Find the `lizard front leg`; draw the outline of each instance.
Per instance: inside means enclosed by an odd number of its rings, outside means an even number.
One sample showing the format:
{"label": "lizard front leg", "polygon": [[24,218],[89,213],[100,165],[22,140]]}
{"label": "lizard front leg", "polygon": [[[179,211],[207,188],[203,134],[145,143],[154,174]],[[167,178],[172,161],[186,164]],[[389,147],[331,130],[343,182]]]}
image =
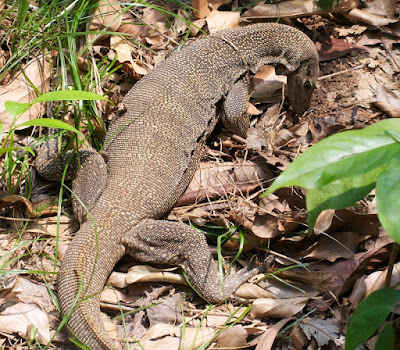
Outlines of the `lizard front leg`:
{"label": "lizard front leg", "polygon": [[223,104],[223,109],[221,112],[221,119],[226,129],[235,134],[242,137],[246,137],[250,124],[250,117],[247,112],[249,97],[249,78],[247,73],[244,77],[235,82],[233,86],[227,95]]}

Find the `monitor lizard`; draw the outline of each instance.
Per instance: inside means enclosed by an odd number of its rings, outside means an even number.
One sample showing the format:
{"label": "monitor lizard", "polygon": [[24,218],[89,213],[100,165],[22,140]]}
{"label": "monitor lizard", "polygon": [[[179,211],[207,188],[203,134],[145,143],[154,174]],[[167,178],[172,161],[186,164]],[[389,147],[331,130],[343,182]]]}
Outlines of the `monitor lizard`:
{"label": "monitor lizard", "polygon": [[[126,113],[113,121],[107,133],[104,149],[107,155],[107,161],[93,149],[86,148],[72,156],[66,177],[73,179],[73,209],[81,225],[63,259],[58,280],[58,295],[62,312],[69,317],[68,324],[70,332],[91,349],[117,349],[121,346],[108,336],[101,321],[99,304],[100,294],[113,267],[124,254],[129,254],[139,261],[177,265],[182,267],[196,291],[208,301],[217,303],[229,298],[240,285],[263,268],[251,266],[226,277],[221,285],[217,265],[212,257],[204,235],[184,223],[159,220],[170,210],[188,185],[200,160],[204,143],[220,119],[227,130],[245,137],[251,119],[246,113],[250,88],[250,75],[266,64],[273,64],[279,72],[287,75],[288,97],[296,113],[301,114],[308,109],[319,72],[317,51],[313,43],[305,34],[289,26],[273,23],[264,23],[233,29],[223,30],[195,41],[154,68],[130,90],[124,99],[127,109]],[[59,180],[70,153],[60,155],[52,140],[44,144],[34,163],[40,175],[50,180]]]}

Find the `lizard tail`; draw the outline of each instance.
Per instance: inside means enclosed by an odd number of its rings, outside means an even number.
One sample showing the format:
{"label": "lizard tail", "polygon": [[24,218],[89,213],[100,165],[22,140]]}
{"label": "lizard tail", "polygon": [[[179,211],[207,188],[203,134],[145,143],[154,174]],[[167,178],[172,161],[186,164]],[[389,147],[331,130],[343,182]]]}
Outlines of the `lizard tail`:
{"label": "lizard tail", "polygon": [[69,330],[73,337],[91,349],[96,350],[116,350],[121,347],[109,337],[101,321],[100,302],[100,294],[113,267],[123,254],[124,250],[123,246],[111,240],[106,240],[96,236],[91,224],[85,223],[77,233],[67,251],[63,259],[60,273],[58,279],[58,293],[61,310],[63,315],[68,319],[67,323]]}

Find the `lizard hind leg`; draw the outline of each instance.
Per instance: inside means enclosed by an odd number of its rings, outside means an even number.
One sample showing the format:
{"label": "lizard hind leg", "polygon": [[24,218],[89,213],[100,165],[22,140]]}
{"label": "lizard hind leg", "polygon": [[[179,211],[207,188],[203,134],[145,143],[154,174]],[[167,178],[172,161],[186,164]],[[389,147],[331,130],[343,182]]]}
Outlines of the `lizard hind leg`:
{"label": "lizard hind leg", "polygon": [[264,266],[253,268],[244,268],[237,273],[227,276],[222,283],[219,277],[219,273],[217,264],[212,257],[204,235],[198,231],[183,223],[170,221],[146,219],[141,222],[131,231],[126,235],[124,243],[127,249],[127,253],[131,255],[136,259],[143,262],[176,265],[182,267],[188,277],[191,284],[196,291],[206,300],[213,303],[219,303],[229,299],[238,300],[230,295],[242,284],[256,274],[262,272]]}
{"label": "lizard hind leg", "polygon": [[80,223],[86,221],[87,212],[91,210],[106,186],[107,174],[107,168],[105,160],[96,150],[90,147],[82,149],[78,152],[72,150],[62,154],[58,151],[59,147],[60,138],[52,138],[42,145],[36,158],[34,164],[40,176],[50,181],[61,181],[65,167],[67,166],[65,180],[72,180],[72,204],[74,213]]}

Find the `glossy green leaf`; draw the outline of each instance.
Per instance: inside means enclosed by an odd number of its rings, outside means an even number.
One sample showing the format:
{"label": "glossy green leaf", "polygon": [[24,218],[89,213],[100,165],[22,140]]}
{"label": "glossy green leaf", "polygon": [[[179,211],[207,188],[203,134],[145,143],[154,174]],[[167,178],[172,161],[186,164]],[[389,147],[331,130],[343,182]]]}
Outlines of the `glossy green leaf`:
{"label": "glossy green leaf", "polygon": [[390,237],[391,237],[398,243],[400,243],[400,164],[400,153],[395,157],[393,157],[385,169],[380,175],[377,180],[376,187],[376,197],[378,217],[382,225]]}
{"label": "glossy green leaf", "polygon": [[318,0],[318,6],[324,10],[329,11],[332,9],[333,5],[333,0]]}
{"label": "glossy green leaf", "polygon": [[308,190],[306,197],[306,201],[308,213],[308,226],[309,232],[312,232],[313,228],[318,216],[323,210],[330,209],[342,209],[351,206],[357,201],[361,199],[371,191],[375,186],[378,176],[384,171],[386,164],[365,174],[359,176],[346,178],[337,180],[321,188]]}
{"label": "glossy green leaf", "polygon": [[45,102],[53,101],[70,100],[103,100],[111,102],[105,97],[91,92],[76,90],[64,90],[62,91],[55,91],[46,93],[36,98],[32,103]]}
{"label": "glossy green leaf", "polygon": [[29,109],[31,105],[28,103],[22,103],[11,101],[5,101],[5,107],[10,116],[14,118],[23,113]]}
{"label": "glossy green leaf", "polygon": [[345,348],[347,350],[353,350],[367,341],[386,319],[394,307],[400,300],[400,291],[390,288],[386,288],[375,291],[362,301],[354,312],[350,320],[346,335]]}
{"label": "glossy green leaf", "polygon": [[395,339],[394,335],[393,324],[389,322],[380,333],[378,337],[377,341],[375,345],[375,350],[394,350],[395,348]]}
{"label": "glossy green leaf", "polygon": [[322,188],[330,183],[343,178],[359,176],[374,169],[379,167],[388,162],[393,155],[400,151],[400,145],[395,141],[400,139],[400,120],[396,119],[387,119],[372,125],[362,130],[353,130],[336,134],[325,139],[313,146],[301,155],[278,177],[267,191],[262,195],[266,195],[282,187],[297,185],[309,189]]}
{"label": "glossy green leaf", "polygon": [[16,126],[16,128],[31,126],[43,126],[51,128],[55,128],[62,129],[73,132],[80,135],[83,139],[84,138],[83,134],[74,127],[60,120],[47,118],[42,118],[38,119],[35,119],[24,122]]}

